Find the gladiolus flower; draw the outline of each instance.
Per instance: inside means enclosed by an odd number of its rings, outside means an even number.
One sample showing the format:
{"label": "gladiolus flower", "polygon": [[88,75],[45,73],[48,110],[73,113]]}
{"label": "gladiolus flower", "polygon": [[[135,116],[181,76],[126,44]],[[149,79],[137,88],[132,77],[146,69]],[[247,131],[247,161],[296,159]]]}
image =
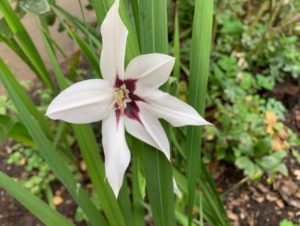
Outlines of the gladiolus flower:
{"label": "gladiolus flower", "polygon": [[72,85],[57,96],[48,107],[46,115],[50,118],[55,120],[57,119],[76,124],[86,123],[90,123],[102,120],[102,141],[105,157],[105,167],[106,175],[115,195],[118,196],[123,180],[124,174],[130,162],[130,152],[125,139],[125,128],[128,133],[163,152],[166,157],[170,160],[170,148],[168,139],[158,119],[161,118],[169,122],[174,126],[195,125],[205,125],[209,123],[202,118],[194,109],[187,104],[168,94],[159,90],[159,87],[167,81],[169,77],[175,62],[174,58],[170,56],[156,53],[138,56],[131,61],[128,65],[126,71],[124,69],[124,62],[127,36],[129,32],[123,23],[118,12],[119,4],[119,0],[117,0],[110,9],[103,22],[101,28],[102,42],[103,46],[101,55],[100,64],[103,79],[92,79],[79,82]]}

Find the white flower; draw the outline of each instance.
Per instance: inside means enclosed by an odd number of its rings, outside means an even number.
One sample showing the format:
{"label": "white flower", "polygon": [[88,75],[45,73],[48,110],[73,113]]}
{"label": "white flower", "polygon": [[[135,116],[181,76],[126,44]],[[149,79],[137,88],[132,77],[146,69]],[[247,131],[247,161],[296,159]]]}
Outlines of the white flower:
{"label": "white flower", "polygon": [[127,36],[128,32],[118,13],[119,1],[117,0],[110,9],[101,27],[102,40],[103,46],[100,63],[101,70],[104,80],[100,79],[93,79],[80,82],[74,84],[59,94],[52,102],[48,108],[46,115],[52,119],[58,119],[73,123],[89,123],[103,120],[102,125],[102,140],[105,157],[105,165],[106,175],[115,195],[118,196],[119,191],[122,184],[124,174],[130,162],[130,153],[125,138],[125,128],[128,133],[150,145],[162,151],[170,161],[170,149],[168,139],[158,119],[161,118],[166,120],[174,126],[195,125],[204,125],[209,123],[202,118],[192,107],[172,96],[159,90],[160,86],[167,81],[174,65],[174,58],[167,55],[156,53],[138,56],[131,61],[124,72],[124,61]]}

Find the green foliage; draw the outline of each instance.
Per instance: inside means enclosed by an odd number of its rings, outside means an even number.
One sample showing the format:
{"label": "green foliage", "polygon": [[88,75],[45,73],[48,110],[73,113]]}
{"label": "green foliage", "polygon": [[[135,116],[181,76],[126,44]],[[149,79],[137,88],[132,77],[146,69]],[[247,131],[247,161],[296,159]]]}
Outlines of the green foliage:
{"label": "green foliage", "polygon": [[28,147],[25,147],[19,144],[14,145],[10,148],[12,152],[7,160],[7,163],[16,165],[23,166],[28,176],[23,182],[24,185],[31,193],[40,197],[44,195],[46,190],[50,188],[50,183],[54,181],[56,178],[51,172],[49,167],[42,159],[36,150]]}
{"label": "green foliage", "polygon": [[[207,142],[203,143],[205,147],[204,158],[208,163],[213,157],[235,163],[247,175],[254,179],[260,178],[266,171],[272,180],[276,172],[287,175],[287,169],[283,162],[289,148],[299,146],[296,140],[295,135],[292,131],[287,129],[279,120],[284,120],[285,110],[284,106],[279,102],[272,98],[266,99],[255,93],[261,90],[269,90],[273,88],[272,83],[264,76],[260,74],[253,75],[249,72],[245,72],[238,63],[237,57],[229,57],[223,56],[212,65],[212,76],[210,88],[213,95],[208,97],[208,102],[210,107],[216,108],[216,112],[213,117],[217,120],[217,128],[206,128],[206,135]],[[275,119],[274,125],[268,121],[268,114],[272,114]],[[287,133],[287,137],[281,140],[278,133]],[[269,125],[276,132],[269,131]],[[274,147],[278,141],[279,148]],[[279,145],[286,142],[290,145]]]}
{"label": "green foliage", "polygon": [[255,72],[259,67],[261,75],[268,77],[274,84],[274,81],[283,81],[284,77],[291,76],[294,78],[299,78],[299,60],[300,55],[298,49],[297,42],[298,26],[295,19],[296,14],[299,9],[299,4],[295,1],[290,1],[286,3],[280,2],[276,4],[271,4],[272,1],[257,1],[251,2],[243,0],[237,0],[235,1],[217,1],[219,6],[216,13],[215,48],[215,54],[223,53],[224,54],[231,54],[235,52],[244,54],[248,67],[251,72]]}
{"label": "green foliage", "polygon": [[20,2],[20,6],[26,11],[33,13],[39,14],[43,14],[47,12],[49,12],[50,8],[49,4],[47,0],[21,0]]}
{"label": "green foliage", "polygon": [[295,224],[292,222],[288,220],[285,219],[281,221],[279,226],[297,226],[300,224]]}
{"label": "green foliage", "polygon": [[[298,26],[294,18],[300,6],[296,1],[282,2],[270,5],[270,1],[256,1],[235,0],[231,1],[216,1],[215,20],[213,37],[214,42],[211,65],[211,75],[209,79],[208,91],[210,95],[207,98],[208,108],[212,110],[211,117],[215,120],[216,128],[210,127],[205,128],[204,157],[204,161],[208,162],[215,158],[224,160],[234,163],[240,168],[244,170],[245,174],[255,179],[259,178],[266,171],[272,180],[276,172],[287,175],[287,169],[283,162],[287,152],[293,147],[299,147],[298,141],[294,141],[296,135],[278,121],[285,119],[285,109],[282,103],[271,98],[265,100],[264,93],[272,91],[276,82],[281,81],[288,77],[295,79],[299,77],[299,54],[297,42]],[[190,37],[190,16],[195,2],[181,0],[179,4],[179,15],[180,27],[187,29],[182,32],[182,37]],[[185,68],[189,60],[185,55],[189,50],[191,42],[187,39],[182,39],[182,71],[188,74]],[[270,133],[266,116],[270,112],[276,116],[276,122],[274,126],[275,135]],[[283,139],[279,139],[279,133],[289,133]],[[275,145],[280,146],[274,150]]]}
{"label": "green foliage", "polygon": [[72,222],[58,212],[54,210],[45,203],[40,199],[33,195],[23,187],[16,182],[11,178],[5,174],[1,172],[0,173],[0,187],[4,188],[5,190],[15,198],[22,204],[32,213],[46,225],[54,225],[69,226],[73,226]]}

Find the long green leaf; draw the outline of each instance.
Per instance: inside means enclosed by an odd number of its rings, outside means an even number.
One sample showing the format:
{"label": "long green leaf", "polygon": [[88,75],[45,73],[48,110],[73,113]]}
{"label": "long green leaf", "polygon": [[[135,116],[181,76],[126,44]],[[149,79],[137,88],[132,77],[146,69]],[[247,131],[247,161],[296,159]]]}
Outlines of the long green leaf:
{"label": "long green leaf", "polygon": [[15,53],[31,68],[34,72],[38,74],[34,66],[28,58],[17,41],[16,41],[14,37],[7,37],[4,35],[0,33],[0,41],[2,41]]}
{"label": "long green leaf", "polygon": [[76,17],[75,17],[72,15],[67,11],[61,7],[57,5],[52,5],[52,9],[56,12],[55,13],[63,15],[65,18],[67,20],[78,30],[82,32],[82,33],[86,35],[86,39],[88,40],[92,40],[92,43],[98,48],[100,48],[101,44],[100,43],[100,39],[95,31],[92,30]]}
{"label": "long green leaf", "polygon": [[[204,114],[207,85],[211,46],[213,15],[213,0],[196,0],[195,7],[193,27],[193,32],[191,52],[191,58],[189,88],[190,97],[189,102],[202,115]],[[189,223],[191,226],[192,220],[192,211],[194,204],[196,185],[196,181],[200,174],[201,140],[201,129],[198,127],[190,127],[187,134],[188,160],[188,189]]]}
{"label": "long green leaf", "polygon": [[140,11],[140,26],[141,48],[143,54],[148,53],[158,52],[163,53],[168,53],[168,41],[167,18],[167,0],[149,0],[147,1],[139,1]]}
{"label": "long green leaf", "polygon": [[40,220],[45,224],[49,226],[70,226],[74,225],[71,221],[66,218],[58,212],[54,210],[41,200],[35,196],[26,189],[4,173],[0,172],[0,186],[16,199],[23,205]]}
{"label": "long green leaf", "polygon": [[[125,224],[121,211],[110,187],[106,181],[105,183],[104,165],[102,160],[99,154],[99,147],[96,140],[95,136],[90,126],[86,125],[72,125],[72,128],[75,134],[76,140],[77,140],[84,160],[87,166],[88,172],[90,176],[96,192],[98,196],[101,201],[101,205],[110,225],[121,226]],[[64,89],[68,86],[68,82],[64,77],[63,73],[60,67],[52,47],[51,42],[47,34],[43,32],[42,36],[44,39],[45,45],[54,70],[55,75],[59,83],[60,88]]]}
{"label": "long green leaf", "polygon": [[134,222],[132,205],[131,204],[129,187],[126,176],[124,178],[123,185],[122,185],[118,199],[119,204],[124,216],[125,221],[127,226],[130,226],[135,225]]}
{"label": "long green leaf", "polygon": [[142,173],[143,158],[142,157],[143,152],[142,151],[144,148],[144,144],[140,141],[134,140],[134,145],[135,146],[131,145],[130,149],[132,152],[132,166],[133,170],[132,175],[132,195],[133,209],[134,225],[142,226],[145,225],[144,218],[144,212],[145,212],[143,207],[141,204],[143,200],[143,198],[141,188],[142,181],[140,180],[143,180]]}
{"label": "long green leaf", "polygon": [[[1,130],[0,135],[3,131],[4,130],[3,127],[6,128],[10,126],[8,125],[12,122],[13,123],[10,129],[7,131],[6,132],[5,136],[8,137],[6,136],[10,137],[19,142],[21,142],[26,145],[33,146],[34,146],[34,144],[28,132],[24,126],[24,125],[19,122],[13,121],[15,120],[10,117],[5,115],[0,115],[0,127],[2,131]],[[1,139],[1,135],[0,137]]]}
{"label": "long green leaf", "polygon": [[[52,135],[49,129],[49,126],[47,122],[43,116],[37,109],[37,108],[19,83],[18,82],[14,76],[7,76],[7,78],[12,85],[24,104],[26,105],[30,113],[37,121],[43,130],[47,137],[52,137]],[[3,69],[4,71],[6,67],[7,68],[6,64],[4,69],[3,67]]]}
{"label": "long green leaf", "polygon": [[174,208],[174,199],[172,177],[172,172],[170,163],[163,154],[159,151],[149,146],[147,146],[145,150],[145,176],[147,184],[147,189],[150,202],[151,209],[154,219],[155,225],[160,226],[171,226],[175,225]]}
{"label": "long green leaf", "polygon": [[37,122],[34,118],[30,113],[27,107],[23,102],[19,94],[15,89],[9,78],[13,78],[13,74],[11,72],[4,63],[2,59],[0,59],[0,79],[7,91],[19,114],[20,119],[21,119],[28,131],[36,145],[40,154],[55,174],[66,187],[75,200],[83,210],[86,215],[89,219],[93,225],[106,225],[106,220],[99,213],[97,209],[90,199],[87,194],[78,183],[75,179],[74,176],[58,152],[53,148],[52,144],[45,135],[41,129]]}
{"label": "long green leaf", "polygon": [[[175,62],[173,75],[179,80],[180,78],[180,43],[179,26],[179,22],[178,9],[176,4],[175,12],[175,16],[174,27],[175,25],[174,32],[174,55],[176,60]],[[177,5],[177,2],[176,3]]]}
{"label": "long green leaf", "polygon": [[[170,163],[161,152],[147,145],[145,152],[145,174],[147,185],[147,189],[155,225],[160,226],[167,226],[175,225],[174,206],[173,183],[172,179],[173,177]],[[142,54],[155,52],[166,53],[168,52],[168,43],[167,20],[167,0],[148,0],[139,2],[140,16],[140,35]]]}
{"label": "long green leaf", "polygon": [[96,74],[96,76],[100,76],[99,58],[93,50],[91,46],[89,46],[87,42],[83,40],[75,30],[71,27],[63,22],[64,27],[65,27],[70,35],[73,39],[78,45],[89,62],[94,70]]}

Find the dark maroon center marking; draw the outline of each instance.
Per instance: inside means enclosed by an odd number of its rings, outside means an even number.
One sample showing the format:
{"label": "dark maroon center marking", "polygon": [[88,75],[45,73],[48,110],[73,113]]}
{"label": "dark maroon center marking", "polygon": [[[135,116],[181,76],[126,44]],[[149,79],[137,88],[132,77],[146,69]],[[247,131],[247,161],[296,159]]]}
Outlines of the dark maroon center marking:
{"label": "dark maroon center marking", "polygon": [[[130,100],[130,102],[127,102],[124,110],[124,114],[129,118],[133,120],[136,120],[143,125],[143,124],[139,116],[140,109],[139,108],[136,102],[139,101],[144,101],[143,99],[136,95],[134,93],[136,89],[136,85],[137,79],[129,79],[121,80],[117,75],[114,87],[115,89],[122,88],[121,85],[122,87],[125,83],[126,88],[128,91],[128,96]],[[115,109],[116,113],[117,121],[118,122],[121,115],[121,110],[116,103]]]}

